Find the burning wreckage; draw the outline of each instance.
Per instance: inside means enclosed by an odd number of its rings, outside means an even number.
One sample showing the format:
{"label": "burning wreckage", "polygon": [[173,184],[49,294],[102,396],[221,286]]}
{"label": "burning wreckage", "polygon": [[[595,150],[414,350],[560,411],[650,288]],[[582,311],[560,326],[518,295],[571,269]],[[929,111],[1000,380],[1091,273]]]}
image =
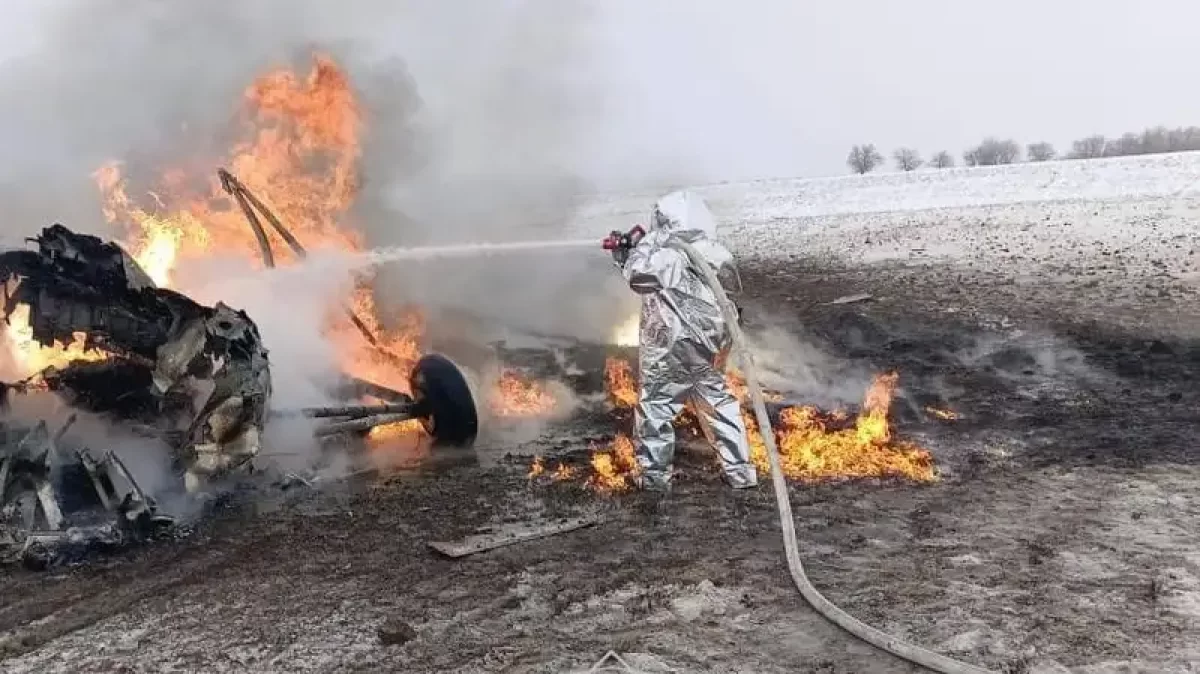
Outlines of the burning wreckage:
{"label": "burning wreckage", "polygon": [[[101,357],[76,359],[62,366],[51,366],[22,381],[0,384],[3,408],[9,411],[13,395],[50,391],[73,409],[102,416],[139,433],[159,439],[168,447],[184,488],[191,493],[234,471],[249,469],[260,450],[271,398],[271,366],[257,327],[247,314],[224,305],[204,306],[175,291],[158,287],[122,247],[54,224],[35,239],[37,249],[0,252],[0,280],[4,281],[3,314],[10,326],[15,314],[27,315],[32,340],[44,346],[83,342],[86,351]],[[73,413],[61,427],[52,430],[46,421],[28,422],[6,413],[0,421],[0,561],[44,565],[85,550],[118,546],[151,538],[171,528],[173,521],[139,485],[115,451],[99,454],[63,443],[77,416]],[[331,420],[315,433],[322,440],[360,436],[379,425],[418,418],[436,445],[470,446],[477,432],[478,418],[468,381],[451,361],[434,353],[419,359],[411,375],[412,396],[350,377],[338,393],[347,402],[369,396],[385,403],[300,410],[291,414]]]}

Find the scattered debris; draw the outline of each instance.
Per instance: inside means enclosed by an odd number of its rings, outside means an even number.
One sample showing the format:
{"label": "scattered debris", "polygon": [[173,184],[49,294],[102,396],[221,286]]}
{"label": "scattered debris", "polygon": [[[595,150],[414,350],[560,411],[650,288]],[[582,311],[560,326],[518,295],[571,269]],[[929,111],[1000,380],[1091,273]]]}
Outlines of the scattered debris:
{"label": "scattered debris", "polygon": [[429,546],[438,552],[449,557],[458,558],[518,543],[556,535],[595,525],[603,520],[599,517],[582,517],[531,523],[527,522],[508,524],[482,530],[477,534],[453,542],[429,542]]}
{"label": "scattered debris", "polygon": [[116,454],[108,452],[98,461],[86,447],[70,453],[61,450],[58,443],[63,434],[62,429],[51,437],[46,422],[42,421],[31,427],[8,423],[0,424],[0,563],[21,563],[34,568],[43,568],[81,558],[93,550],[114,549],[158,536],[173,526],[173,519],[158,512],[155,502],[143,492],[131,473]]}

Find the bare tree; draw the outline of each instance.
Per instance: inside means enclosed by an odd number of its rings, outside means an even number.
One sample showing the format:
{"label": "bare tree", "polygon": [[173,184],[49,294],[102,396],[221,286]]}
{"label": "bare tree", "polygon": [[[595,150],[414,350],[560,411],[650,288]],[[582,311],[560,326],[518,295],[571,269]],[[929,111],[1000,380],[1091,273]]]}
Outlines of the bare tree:
{"label": "bare tree", "polygon": [[1014,163],[1020,159],[1021,147],[1013,140],[1000,140],[989,136],[980,145],[967,151],[964,155],[964,159],[969,166],[988,166]]}
{"label": "bare tree", "polygon": [[1102,135],[1094,135],[1075,141],[1068,156],[1072,159],[1088,159],[1104,157],[1115,157],[1146,154],[1154,154],[1200,150],[1200,127],[1181,127],[1172,129],[1162,126],[1146,128],[1140,133],[1126,133],[1116,138],[1109,139]]}
{"label": "bare tree", "polygon": [[1196,127],[1188,127],[1171,130],[1167,132],[1167,143],[1168,151],[1191,151],[1200,150],[1200,128]]}
{"label": "bare tree", "polygon": [[1108,157],[1131,156],[1145,153],[1141,135],[1134,133],[1126,133],[1119,138],[1107,141],[1103,151],[1103,156]]}
{"label": "bare tree", "polygon": [[893,155],[897,168],[905,172],[912,171],[920,167],[924,163],[916,149],[908,148],[900,148],[895,151]]}
{"label": "bare tree", "polygon": [[866,144],[864,145],[857,145],[852,148],[847,159],[848,166],[854,171],[859,174],[864,174],[873,170],[882,164],[884,160],[882,156],[873,144]]}
{"label": "bare tree", "polygon": [[[1143,152],[1150,153],[1164,153],[1178,150],[1171,143],[1177,138],[1172,131],[1162,126],[1145,129],[1141,136],[1141,144]],[[1180,146],[1179,150],[1186,149]]]}
{"label": "bare tree", "polygon": [[1095,135],[1075,141],[1072,146],[1072,150],[1068,156],[1070,159],[1083,159],[1098,158],[1104,156],[1104,152],[1107,145],[1106,138],[1102,135]]}
{"label": "bare tree", "polygon": [[940,151],[932,156],[929,163],[932,167],[940,169],[953,167],[955,162],[951,154],[946,151]]}
{"label": "bare tree", "polygon": [[1029,160],[1033,162],[1042,162],[1052,160],[1056,157],[1056,151],[1050,143],[1046,142],[1039,142],[1028,145],[1026,150]]}

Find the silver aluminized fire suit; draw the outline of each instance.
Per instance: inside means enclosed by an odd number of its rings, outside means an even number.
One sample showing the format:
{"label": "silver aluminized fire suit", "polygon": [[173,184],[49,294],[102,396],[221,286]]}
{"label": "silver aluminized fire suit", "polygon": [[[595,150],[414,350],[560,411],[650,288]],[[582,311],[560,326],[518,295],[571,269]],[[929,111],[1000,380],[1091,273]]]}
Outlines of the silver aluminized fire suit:
{"label": "silver aluminized fire suit", "polygon": [[757,477],[738,400],[729,391],[719,362],[728,348],[730,337],[715,294],[708,288],[683,251],[671,246],[676,238],[690,243],[719,271],[733,264],[733,255],[715,240],[715,222],[702,198],[686,192],[673,192],[657,201],[646,235],[628,252],[614,256],[631,288],[641,296],[639,371],[640,377],[639,401],[635,409],[635,429],[642,487],[650,489],[666,489],[670,483],[675,445],[674,420],[690,400],[708,439],[715,445],[723,465],[726,481],[735,488],[756,487]]}

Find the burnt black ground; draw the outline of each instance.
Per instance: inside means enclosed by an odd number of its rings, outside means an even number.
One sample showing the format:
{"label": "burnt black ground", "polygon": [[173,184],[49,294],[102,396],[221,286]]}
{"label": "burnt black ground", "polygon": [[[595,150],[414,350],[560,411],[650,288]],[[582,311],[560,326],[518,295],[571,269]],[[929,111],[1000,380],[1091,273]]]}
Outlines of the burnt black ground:
{"label": "burnt black ground", "polygon": [[[904,397],[895,408],[898,431],[931,447],[944,474],[939,484],[857,483],[793,486],[792,495],[803,555],[814,583],[835,603],[880,628],[1001,671],[1022,673],[1046,665],[1142,660],[1157,672],[1197,642],[1200,559],[1190,535],[1200,505],[1196,495],[1196,376],[1200,371],[1200,343],[1186,337],[1194,297],[1166,281],[1117,302],[1105,291],[1125,282],[1014,285],[1011,279],[931,266],[848,270],[796,264],[746,268],[752,328],[771,323],[816,346],[848,372],[900,371]],[[525,458],[344,486],[271,504],[230,509],[182,541],[51,573],[6,572],[0,579],[0,669],[7,671],[363,671],[584,671],[611,649],[682,671],[895,672],[916,671],[855,641],[807,610],[787,578],[771,492],[731,493],[718,482],[710,456],[696,451],[683,459],[684,473],[672,495],[602,497],[570,485],[529,484]],[[437,558],[424,544],[469,533],[475,526],[543,514],[593,513],[608,515],[602,526],[454,561]],[[376,629],[388,619],[411,624],[418,637],[405,645],[381,646]],[[873,302],[829,306],[825,302],[860,291],[874,294]],[[942,422],[922,411],[927,404],[954,409],[962,419]]]}

